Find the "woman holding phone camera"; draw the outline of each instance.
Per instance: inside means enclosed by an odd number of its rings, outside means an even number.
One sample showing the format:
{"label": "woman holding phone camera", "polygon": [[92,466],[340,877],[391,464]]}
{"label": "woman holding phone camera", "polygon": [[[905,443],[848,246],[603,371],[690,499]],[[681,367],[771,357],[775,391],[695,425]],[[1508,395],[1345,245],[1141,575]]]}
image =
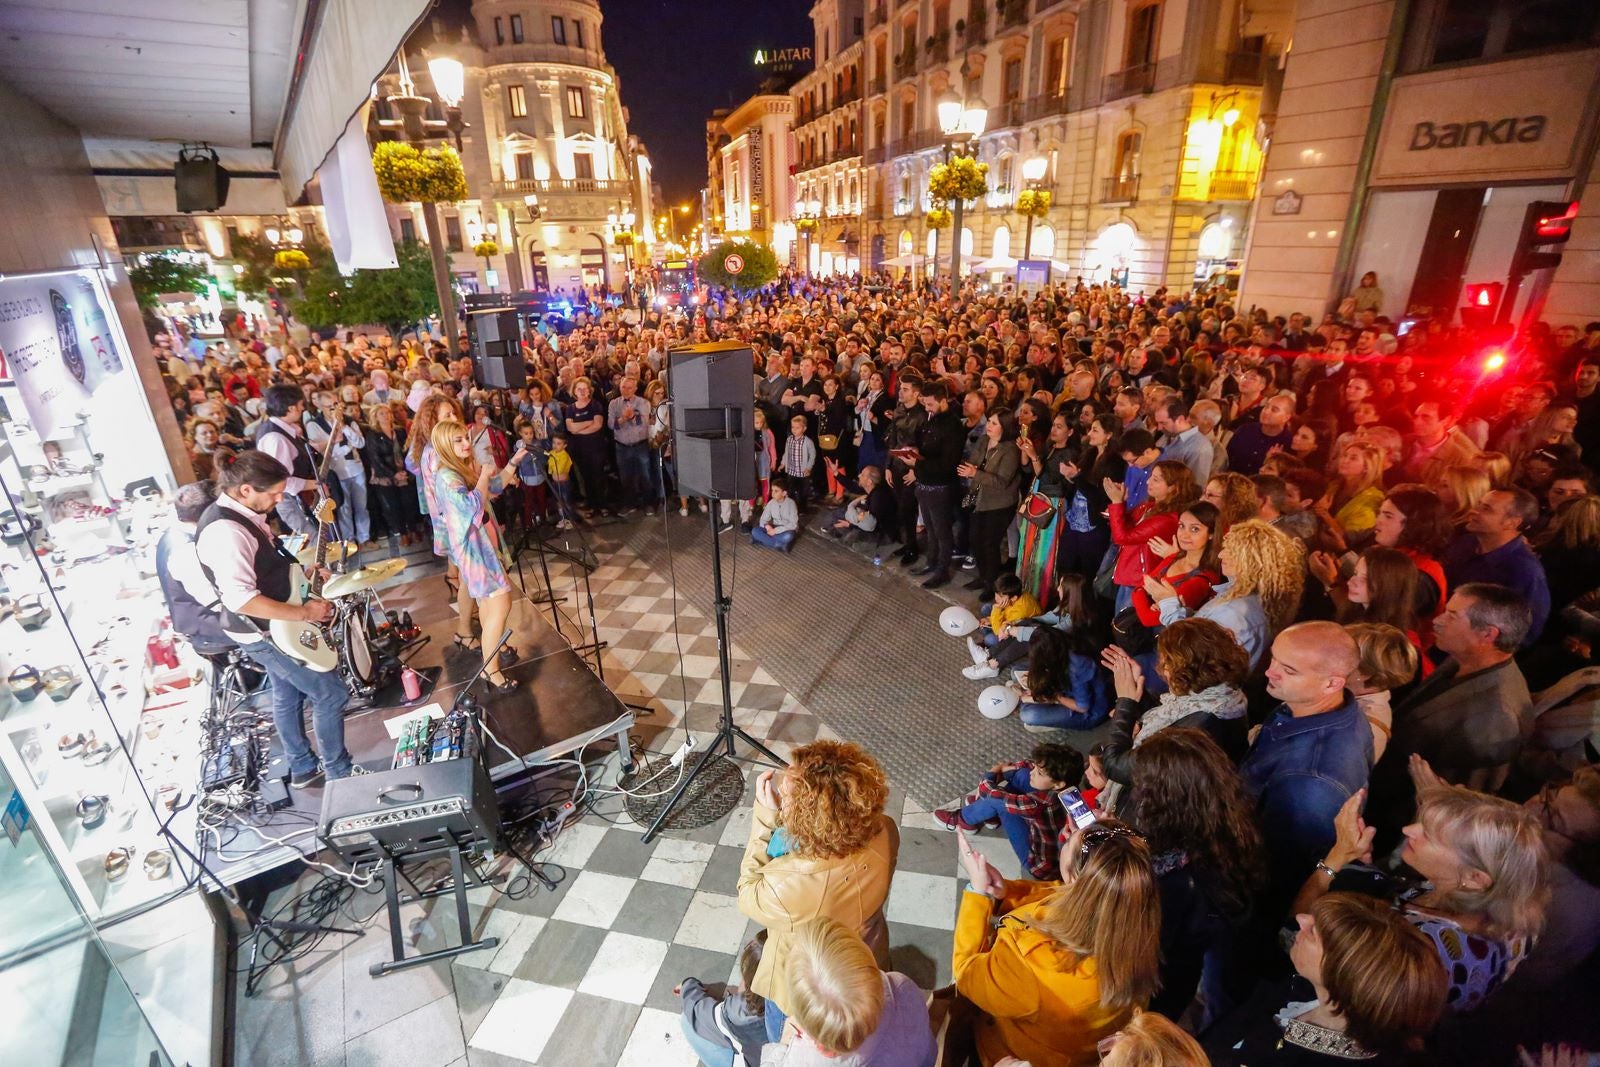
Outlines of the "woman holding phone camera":
{"label": "woman holding phone camera", "polygon": [[[481,648],[492,649],[500,644],[511,608],[510,583],[498,554],[501,534],[488,507],[494,483],[516,469],[526,446],[520,444],[503,468],[479,464],[473,458],[473,443],[467,427],[459,421],[442,420],[433,427],[431,441],[438,464],[434,489],[436,531],[442,530],[448,556],[459,568],[457,649],[480,647],[479,640],[463,630],[470,622],[472,606],[476,603],[482,627]],[[500,669],[501,663],[515,661],[517,651],[507,644],[485,674],[493,692],[506,693],[517,687]]]}
{"label": "woman holding phone camera", "polygon": [[1098,1042],[1118,1031],[1156,992],[1159,969],[1160,900],[1149,847],[1128,825],[1104,819],[1074,832],[1061,847],[1061,884],[1006,880],[960,835],[962,860],[972,884],[961,902],[954,939],[953,966],[955,990],[982,1013],[972,1024],[978,1054],[985,1067],[992,1067],[1011,1055],[1036,1067],[1071,1067],[1094,1057]]}
{"label": "woman holding phone camera", "polygon": [[882,766],[857,745],[835,741],[818,741],[793,750],[790,766],[779,774],[767,770],[759,778],[748,841],[738,880],[739,911],[767,928],[768,940],[750,990],[766,998],[765,1016],[769,1041],[780,1041],[786,1018],[795,1008],[787,963],[797,928],[810,919],[833,918],[861,935],[882,968],[888,970],[888,931],[883,911],[897,859],[899,843],[898,827],[883,811],[889,793]]}

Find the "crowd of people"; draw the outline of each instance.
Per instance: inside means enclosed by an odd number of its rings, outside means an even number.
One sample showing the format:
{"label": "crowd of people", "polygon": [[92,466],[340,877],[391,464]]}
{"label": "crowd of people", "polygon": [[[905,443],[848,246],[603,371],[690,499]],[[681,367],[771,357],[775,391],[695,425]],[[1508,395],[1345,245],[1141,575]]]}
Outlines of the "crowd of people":
{"label": "crowd of people", "polygon": [[[1131,1063],[1513,1062],[1514,1047],[1584,998],[1600,936],[1600,778],[1595,747],[1600,620],[1600,327],[1529,330],[1507,343],[1504,367],[1486,364],[1472,338],[1431,322],[1403,330],[1357,300],[1318,320],[1236,309],[1220,291],[1134,293],[1076,282],[1032,294],[788,276],[759,293],[656,315],[592,306],[565,335],[529,330],[526,387],[491,390],[474,383],[468,345],[347,334],[306,346],[249,337],[163,360],[199,477],[219,477],[251,450],[277,458],[288,488],[273,505],[284,527],[303,531],[306,466],[328,460],[341,537],[372,549],[429,539],[457,577],[461,644],[493,649],[505,625],[505,531],[711,506],[676,485],[665,375],[669,348],[702,341],[738,340],[753,349],[756,498],[722,502],[721,525],[786,553],[818,535],[867,541],[933,590],[957,581],[982,621],[962,674],[1012,688],[1026,728],[1051,736],[1024,760],[1008,752],[939,823],[958,832],[969,880],[954,938],[954,994],[928,1003],[889,963],[883,910],[898,852],[882,768],[855,746],[824,742],[798,750],[788,771],[762,781],[738,889],[741,908],[766,931],[751,947],[743,997],[720,1002],[685,984],[685,1026],[706,1064],[730,1063],[788,1035],[781,1063],[931,1064],[937,1026],[944,1053],[1045,1067],[1092,1061]],[[1025,876],[1007,881],[966,840],[990,826],[1004,831]]]}

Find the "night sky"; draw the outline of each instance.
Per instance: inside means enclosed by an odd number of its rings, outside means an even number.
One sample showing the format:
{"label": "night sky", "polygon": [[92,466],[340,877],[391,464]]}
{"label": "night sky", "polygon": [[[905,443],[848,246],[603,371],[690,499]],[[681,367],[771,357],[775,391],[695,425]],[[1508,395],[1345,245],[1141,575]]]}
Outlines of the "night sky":
{"label": "night sky", "polygon": [[651,156],[657,178],[670,202],[697,201],[698,191],[706,182],[704,126],[713,108],[734,106],[753,93],[764,77],[752,63],[757,48],[811,46],[810,0],[599,0],[604,16],[603,41],[605,51],[620,80],[623,103],[629,109],[629,130],[643,140]]}

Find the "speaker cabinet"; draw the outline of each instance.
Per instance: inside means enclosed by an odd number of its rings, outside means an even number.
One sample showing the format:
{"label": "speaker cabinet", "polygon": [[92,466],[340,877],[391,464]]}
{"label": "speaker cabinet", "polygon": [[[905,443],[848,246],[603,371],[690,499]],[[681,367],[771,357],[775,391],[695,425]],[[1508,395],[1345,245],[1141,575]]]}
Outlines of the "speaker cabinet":
{"label": "speaker cabinet", "polygon": [[480,386],[487,388],[520,388],[526,384],[526,368],[521,349],[520,329],[516,311],[506,309],[487,309],[468,313],[468,333],[472,340],[474,377]]}
{"label": "speaker cabinet", "polygon": [[757,495],[756,444],[753,422],[754,400],[754,353],[748,346],[732,342],[690,346],[669,351],[669,384],[674,451],[681,493],[721,499],[751,499]]}
{"label": "speaker cabinet", "polygon": [[[214,151],[183,149],[174,167],[176,207],[179,212],[186,213],[216,211],[226,204],[231,177],[220,164]],[[209,153],[200,156],[201,151]]]}

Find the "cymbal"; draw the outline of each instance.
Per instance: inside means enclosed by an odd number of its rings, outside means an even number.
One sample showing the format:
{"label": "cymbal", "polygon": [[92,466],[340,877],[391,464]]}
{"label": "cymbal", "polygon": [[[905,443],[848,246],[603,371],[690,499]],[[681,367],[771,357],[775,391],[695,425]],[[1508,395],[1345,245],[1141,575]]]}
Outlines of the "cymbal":
{"label": "cymbal", "polygon": [[400,556],[364,566],[352,572],[331,578],[324,585],[321,595],[327,599],[334,599],[372,588],[385,580],[401,573],[407,568],[408,561]]}

